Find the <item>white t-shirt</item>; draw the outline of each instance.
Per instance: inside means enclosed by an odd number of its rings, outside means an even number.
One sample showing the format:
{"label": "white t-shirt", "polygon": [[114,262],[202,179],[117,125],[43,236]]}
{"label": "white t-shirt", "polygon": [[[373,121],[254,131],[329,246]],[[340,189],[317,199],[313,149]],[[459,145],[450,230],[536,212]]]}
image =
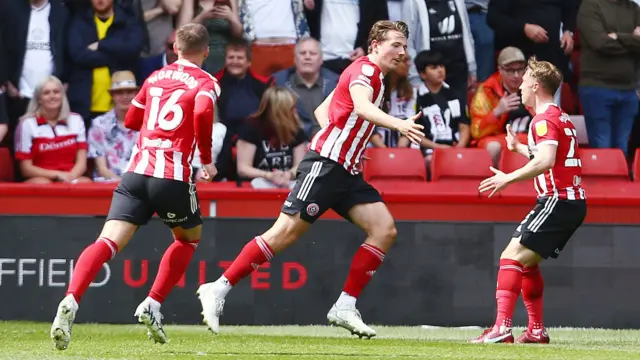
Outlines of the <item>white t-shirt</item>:
{"label": "white t-shirt", "polygon": [[253,20],[256,39],[271,38],[289,38],[296,39],[297,37],[291,1],[289,0],[247,0],[247,4]]}
{"label": "white t-shirt", "polygon": [[358,29],[358,24],[360,20],[359,6],[360,0],[324,0],[321,16],[321,32],[320,36],[322,47],[324,61],[342,58],[347,58],[354,50]]}
{"label": "white t-shirt", "polygon": [[[217,160],[217,158],[221,152],[225,137],[226,136],[227,128],[224,124],[217,122],[213,124],[212,139],[212,158],[214,165]],[[202,166],[200,158],[200,152],[198,146],[196,145],[192,162],[191,163],[192,167],[200,169]]]}
{"label": "white t-shirt", "polygon": [[51,48],[49,16],[52,5],[48,2],[40,8],[31,8],[31,14],[28,28],[26,48],[23,64],[22,72],[18,86],[21,94],[25,97],[29,98],[33,97],[33,93],[36,86],[53,73],[54,66]]}

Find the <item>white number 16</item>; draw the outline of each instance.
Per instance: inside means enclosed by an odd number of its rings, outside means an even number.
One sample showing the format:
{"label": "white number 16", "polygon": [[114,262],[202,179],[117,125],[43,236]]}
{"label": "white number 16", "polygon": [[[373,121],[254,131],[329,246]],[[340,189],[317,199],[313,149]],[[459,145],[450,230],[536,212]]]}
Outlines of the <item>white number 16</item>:
{"label": "white number 16", "polygon": [[[152,99],[147,125],[147,130],[155,130],[156,125],[161,129],[167,131],[175,130],[181,123],[184,116],[184,112],[180,105],[177,103],[179,99],[185,92],[183,89],[175,90],[171,95],[164,105],[160,109],[160,102],[164,89],[157,87],[151,87],[149,90],[149,94]],[[173,115],[170,120],[168,118],[171,113]]]}

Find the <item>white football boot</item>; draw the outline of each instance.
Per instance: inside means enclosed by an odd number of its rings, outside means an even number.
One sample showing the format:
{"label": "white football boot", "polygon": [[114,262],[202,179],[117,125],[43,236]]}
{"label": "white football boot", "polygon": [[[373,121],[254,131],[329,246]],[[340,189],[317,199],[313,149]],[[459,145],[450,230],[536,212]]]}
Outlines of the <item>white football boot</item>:
{"label": "white football boot", "polygon": [[59,350],[66,350],[69,344],[71,336],[71,331],[74,320],[79,307],[79,306],[72,294],[65,297],[59,304],[56,315],[51,328],[50,335],[55,347]]}
{"label": "white football boot", "polygon": [[205,323],[214,334],[219,334],[219,319],[222,314],[225,301],[225,296],[227,291],[224,290],[224,285],[220,284],[217,282],[209,282],[201,285],[196,292],[201,302],[202,308],[203,309],[202,313]]}
{"label": "white football boot", "polygon": [[355,307],[343,307],[339,308],[335,303],[328,313],[327,318],[330,324],[344,328],[350,331],[354,335],[358,335],[360,338],[365,337],[369,338],[376,336],[376,332],[362,321],[361,315]]}
{"label": "white football boot", "polygon": [[134,314],[135,317],[137,317],[139,322],[144,324],[147,328],[147,335],[149,339],[153,339],[155,344],[156,343],[166,344],[167,338],[163,328],[162,322],[163,316],[160,311],[161,304],[149,297],[147,297],[137,308]]}

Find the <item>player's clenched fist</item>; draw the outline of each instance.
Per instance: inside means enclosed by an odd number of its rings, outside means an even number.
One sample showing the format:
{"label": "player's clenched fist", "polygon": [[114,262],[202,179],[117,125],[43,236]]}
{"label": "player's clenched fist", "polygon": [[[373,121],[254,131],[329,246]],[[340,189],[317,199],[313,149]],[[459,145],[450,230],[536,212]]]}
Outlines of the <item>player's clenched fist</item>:
{"label": "player's clenched fist", "polygon": [[203,179],[207,181],[212,181],[215,176],[216,176],[218,172],[217,169],[214,164],[210,164],[206,165],[203,165]]}
{"label": "player's clenched fist", "polygon": [[399,132],[406,137],[412,142],[420,146],[422,140],[425,136],[423,132],[424,126],[416,123],[416,120],[422,116],[422,113],[418,113],[413,116],[405,120],[398,119],[397,124],[396,122],[395,130]]}

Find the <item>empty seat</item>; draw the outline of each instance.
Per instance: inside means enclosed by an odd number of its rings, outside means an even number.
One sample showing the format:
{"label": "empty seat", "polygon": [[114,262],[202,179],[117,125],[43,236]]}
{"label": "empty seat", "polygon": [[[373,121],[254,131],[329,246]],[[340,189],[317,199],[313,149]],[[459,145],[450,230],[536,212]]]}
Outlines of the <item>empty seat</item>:
{"label": "empty seat", "polygon": [[604,181],[630,181],[628,171],[628,167],[625,156],[621,149],[580,149],[580,156],[582,168],[582,176],[584,180],[589,180],[601,182]]}
{"label": "empty seat", "polygon": [[493,175],[489,168],[493,164],[490,155],[485,149],[471,148],[449,148],[447,149],[435,149],[431,163],[431,175],[432,181],[439,181],[448,179],[467,180],[480,180]]}
{"label": "empty seat", "polygon": [[14,182],[14,164],[10,152],[8,148],[0,148],[0,182]]}
{"label": "empty seat", "polygon": [[424,182],[427,180],[424,159],[420,150],[409,148],[370,148],[365,151],[365,155],[370,159],[363,161],[363,176],[366,181],[419,181]]}
{"label": "empty seat", "polygon": [[506,173],[508,173],[518,169],[522,167],[528,163],[529,159],[520,154],[515,152],[509,151],[505,149],[501,153],[499,163],[499,169]]}

